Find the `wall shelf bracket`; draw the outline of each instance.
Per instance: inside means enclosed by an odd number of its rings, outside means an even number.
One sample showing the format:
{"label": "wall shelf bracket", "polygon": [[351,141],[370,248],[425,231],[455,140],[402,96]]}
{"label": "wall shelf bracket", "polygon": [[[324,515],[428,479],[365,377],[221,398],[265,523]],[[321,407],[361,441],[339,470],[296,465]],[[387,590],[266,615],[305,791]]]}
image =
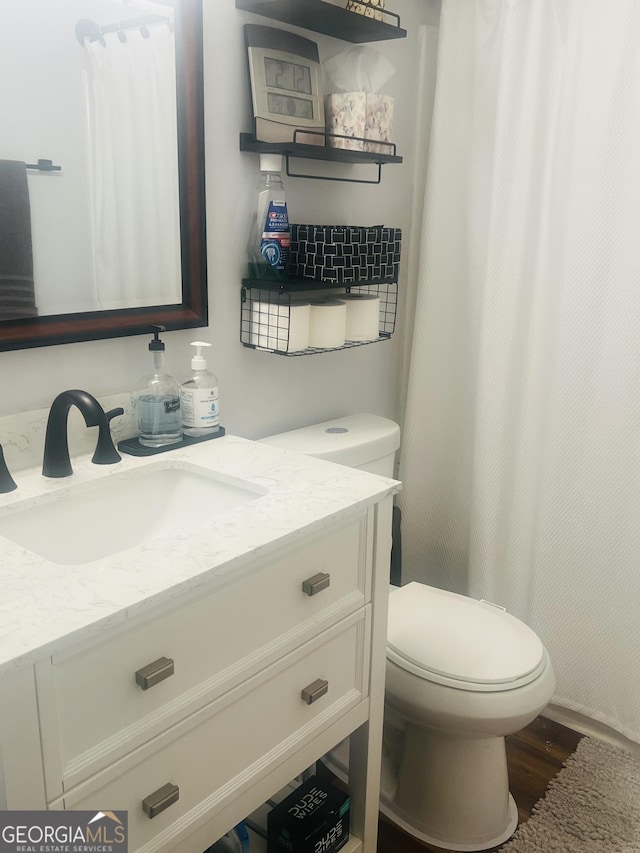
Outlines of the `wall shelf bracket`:
{"label": "wall shelf bracket", "polygon": [[[285,158],[286,175],[290,177],[353,183],[379,184],[381,180],[382,164],[402,164],[402,157],[397,155],[395,143],[378,141],[373,144],[389,149],[387,153],[332,147],[325,144],[317,145],[296,142],[298,132],[308,134],[310,131],[295,129],[292,142],[264,142],[257,140],[252,134],[240,133],[240,150],[253,153],[280,154]],[[377,165],[377,179],[364,179],[308,174],[293,171],[289,161],[296,158],[346,164]],[[356,143],[369,143],[373,141],[359,137],[349,137],[344,135],[318,132],[317,135],[323,137],[326,144],[327,138],[346,139]]]}

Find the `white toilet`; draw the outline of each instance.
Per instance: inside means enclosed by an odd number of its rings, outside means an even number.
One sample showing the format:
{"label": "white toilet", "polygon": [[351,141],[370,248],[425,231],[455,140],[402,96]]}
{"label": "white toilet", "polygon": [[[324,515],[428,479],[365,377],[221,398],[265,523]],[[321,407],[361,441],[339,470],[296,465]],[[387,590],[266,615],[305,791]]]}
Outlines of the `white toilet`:
{"label": "white toilet", "polygon": [[[539,638],[530,628],[498,606],[413,582],[401,587],[390,587],[387,656],[381,811],[409,833],[426,842],[452,850],[469,851],[482,850],[499,845],[512,835],[517,825],[517,808],[508,788],[505,737],[528,725],[549,702],[556,686],[551,662]],[[367,414],[357,414],[265,438],[266,443],[391,477],[400,437],[399,426],[386,418]],[[348,753],[345,745],[328,756],[328,763],[342,776],[348,769]]]}

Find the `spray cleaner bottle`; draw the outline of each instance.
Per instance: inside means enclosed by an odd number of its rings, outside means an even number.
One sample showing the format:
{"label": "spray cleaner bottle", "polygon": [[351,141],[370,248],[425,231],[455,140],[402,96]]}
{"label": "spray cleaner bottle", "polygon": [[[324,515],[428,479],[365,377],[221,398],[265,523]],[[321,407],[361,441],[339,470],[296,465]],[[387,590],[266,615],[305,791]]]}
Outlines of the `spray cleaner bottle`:
{"label": "spray cleaner bottle", "polygon": [[291,234],[284,188],[281,179],[282,155],[265,154],[260,156],[261,178],[258,189],[257,215],[250,231],[248,252],[249,262],[249,273],[252,278],[277,280],[286,277],[290,254]]}
{"label": "spray cleaner bottle", "polygon": [[195,348],[195,352],[191,359],[191,373],[182,383],[180,389],[180,395],[182,419],[182,428],[185,435],[194,437],[210,435],[220,431],[219,420],[219,398],[218,381],[215,375],[208,370],[206,360],[202,354],[203,348],[209,348],[212,344],[202,341],[191,342],[191,346]]}

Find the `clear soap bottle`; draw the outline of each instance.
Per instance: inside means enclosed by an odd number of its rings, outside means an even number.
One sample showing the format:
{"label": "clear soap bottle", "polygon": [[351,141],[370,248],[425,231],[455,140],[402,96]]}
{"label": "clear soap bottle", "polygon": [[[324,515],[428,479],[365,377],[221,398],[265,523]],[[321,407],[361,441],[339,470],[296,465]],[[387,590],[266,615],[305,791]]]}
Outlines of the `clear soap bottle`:
{"label": "clear soap bottle", "polygon": [[250,229],[248,250],[249,274],[252,278],[276,280],[286,278],[290,257],[291,235],[285,192],[281,177],[282,155],[260,155],[261,178],[258,188],[258,199],[256,216]]}
{"label": "clear soap bottle", "polygon": [[195,437],[212,435],[220,431],[219,418],[219,394],[217,377],[207,369],[207,362],[202,353],[202,349],[211,347],[211,343],[196,341],[190,344],[195,348],[195,352],[191,359],[191,373],[180,385],[181,403],[182,427],[185,435]]}
{"label": "clear soap bottle", "polygon": [[142,379],[135,394],[138,417],[139,442],[144,446],[153,448],[178,442],[182,439],[180,403],[180,389],[177,381],[166,372],[164,362],[165,344],[159,338],[160,332],[166,331],[164,326],[153,326],[154,336],[148,348],[153,358],[153,371]]}

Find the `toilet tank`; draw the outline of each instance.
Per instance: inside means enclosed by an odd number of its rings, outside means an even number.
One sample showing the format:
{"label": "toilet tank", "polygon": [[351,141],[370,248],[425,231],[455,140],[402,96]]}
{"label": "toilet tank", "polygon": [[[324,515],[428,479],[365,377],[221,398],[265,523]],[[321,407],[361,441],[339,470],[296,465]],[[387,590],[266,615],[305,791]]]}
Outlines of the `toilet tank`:
{"label": "toilet tank", "polygon": [[393,477],[395,453],[400,443],[400,429],[396,423],[386,418],[371,414],[361,413],[343,417],[302,428],[266,437],[260,441],[268,444],[389,477]]}

